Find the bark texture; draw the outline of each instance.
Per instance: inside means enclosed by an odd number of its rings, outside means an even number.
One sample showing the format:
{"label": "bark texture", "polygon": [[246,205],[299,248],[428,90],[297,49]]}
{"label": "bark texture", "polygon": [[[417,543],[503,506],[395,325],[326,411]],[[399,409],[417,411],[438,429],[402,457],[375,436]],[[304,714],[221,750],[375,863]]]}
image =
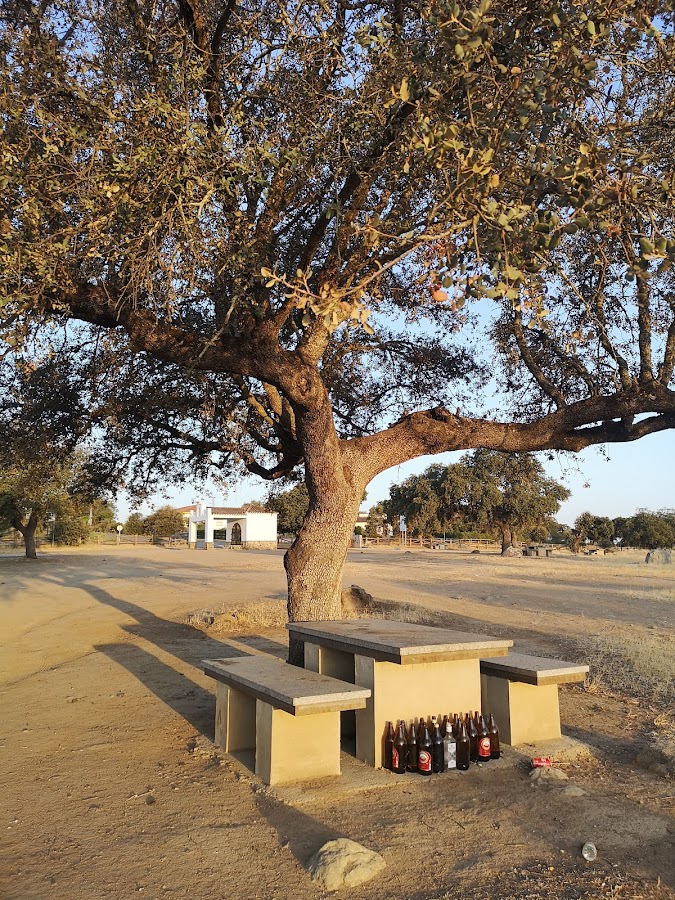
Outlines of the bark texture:
{"label": "bark texture", "polygon": [[29,559],[37,559],[36,535],[37,525],[37,516],[32,512],[25,524],[16,518],[12,523],[13,527],[20,532],[23,538],[25,546],[25,556]]}

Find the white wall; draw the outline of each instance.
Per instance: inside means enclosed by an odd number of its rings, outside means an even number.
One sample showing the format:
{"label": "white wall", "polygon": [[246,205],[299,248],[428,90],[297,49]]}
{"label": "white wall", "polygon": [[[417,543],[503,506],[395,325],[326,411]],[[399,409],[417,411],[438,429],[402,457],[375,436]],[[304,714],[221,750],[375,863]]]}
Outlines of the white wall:
{"label": "white wall", "polygon": [[262,513],[248,512],[242,524],[242,541],[269,541],[276,542],[277,538],[277,513]]}

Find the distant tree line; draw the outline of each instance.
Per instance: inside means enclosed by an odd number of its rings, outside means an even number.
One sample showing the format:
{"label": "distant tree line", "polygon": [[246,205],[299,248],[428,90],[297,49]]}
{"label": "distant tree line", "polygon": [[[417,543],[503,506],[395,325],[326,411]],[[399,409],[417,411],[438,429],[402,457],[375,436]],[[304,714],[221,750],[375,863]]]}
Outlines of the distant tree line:
{"label": "distant tree line", "polygon": [[569,538],[570,549],[574,552],[579,552],[583,544],[591,543],[603,548],[619,545],[644,549],[654,549],[660,547],[672,547],[675,543],[675,510],[665,510],[654,512],[642,510],[630,517],[619,517],[612,519],[585,512],[577,518]]}
{"label": "distant tree line", "polygon": [[544,540],[556,526],[554,517],[563,501],[568,498],[569,492],[565,487],[546,476],[542,465],[534,455],[526,453],[507,454],[489,450],[477,450],[464,455],[458,463],[449,466],[433,465],[420,475],[411,476],[402,483],[391,487],[390,496],[383,504],[383,514],[396,526],[400,515],[405,517],[408,532],[420,536],[431,536],[446,532],[468,532],[500,537],[504,554],[517,540],[527,539]]}

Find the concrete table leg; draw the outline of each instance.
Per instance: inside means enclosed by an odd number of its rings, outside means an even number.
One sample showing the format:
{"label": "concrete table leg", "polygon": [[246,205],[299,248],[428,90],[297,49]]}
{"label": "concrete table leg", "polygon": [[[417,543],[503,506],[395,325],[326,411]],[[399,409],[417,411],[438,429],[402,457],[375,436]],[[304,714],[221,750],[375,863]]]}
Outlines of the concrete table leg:
{"label": "concrete table leg", "polygon": [[382,766],[386,722],[403,719],[407,726],[421,716],[439,716],[479,709],[481,698],[480,659],[454,660],[402,665],[389,662],[376,661],[371,658],[355,655],[355,684],[372,689],[365,709],[356,710],[356,757],[377,768]]}
{"label": "concrete table leg", "polygon": [[561,738],[558,690],[558,684],[534,685],[518,682],[512,682],[504,678],[481,675],[483,702],[483,709],[494,715],[500,732],[500,738],[506,743],[514,746]]}
{"label": "concrete table leg", "polygon": [[294,716],[263,701],[256,700],[256,756],[255,771],[264,783],[272,785],[336,775],[340,775],[340,711],[318,713],[302,716]]}

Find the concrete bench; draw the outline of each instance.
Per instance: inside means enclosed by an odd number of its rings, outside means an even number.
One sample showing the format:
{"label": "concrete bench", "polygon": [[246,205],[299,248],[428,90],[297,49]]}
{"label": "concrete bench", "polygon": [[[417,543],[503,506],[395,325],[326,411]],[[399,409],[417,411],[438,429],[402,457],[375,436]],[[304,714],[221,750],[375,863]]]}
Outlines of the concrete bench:
{"label": "concrete bench", "polygon": [[372,691],[315,672],[289,665],[276,657],[256,655],[240,658],[202,661],[204,673],[216,680],[216,710],[215,743],[227,752],[246,750],[255,750],[255,773],[267,784],[277,784],[340,774],[340,711],[364,708]]}
{"label": "concrete bench", "polygon": [[511,654],[504,657],[480,659],[482,711],[494,714],[503,742],[516,746],[561,737],[558,692],[558,684],[584,681],[590,666],[520,654]]}

